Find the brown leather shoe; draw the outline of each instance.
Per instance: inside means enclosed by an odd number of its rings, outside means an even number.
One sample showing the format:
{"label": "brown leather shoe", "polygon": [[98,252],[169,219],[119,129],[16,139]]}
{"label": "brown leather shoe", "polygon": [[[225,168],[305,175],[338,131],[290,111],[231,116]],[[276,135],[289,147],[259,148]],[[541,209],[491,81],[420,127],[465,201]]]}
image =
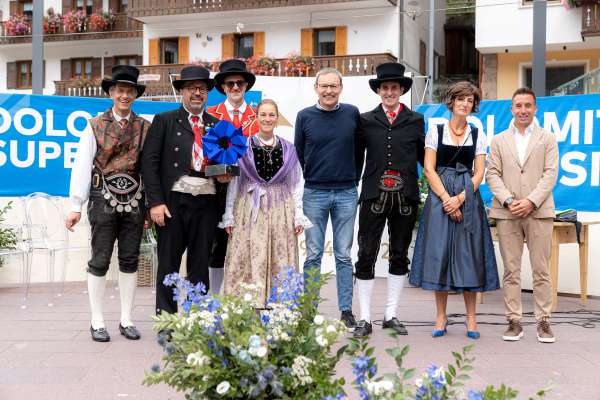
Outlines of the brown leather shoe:
{"label": "brown leather shoe", "polygon": [[555,343],[555,337],[551,329],[550,324],[549,317],[544,317],[537,322],[537,338],[539,342],[544,343]]}
{"label": "brown leather shoe", "polygon": [[509,325],[507,329],[504,333],[502,339],[506,341],[517,341],[522,338],[524,334],[520,321],[516,320],[509,320]]}

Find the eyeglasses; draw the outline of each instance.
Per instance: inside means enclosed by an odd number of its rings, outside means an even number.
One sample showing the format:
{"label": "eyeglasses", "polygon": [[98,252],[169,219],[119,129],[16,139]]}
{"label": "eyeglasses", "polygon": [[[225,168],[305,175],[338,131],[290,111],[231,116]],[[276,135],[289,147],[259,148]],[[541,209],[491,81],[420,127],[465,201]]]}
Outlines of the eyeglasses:
{"label": "eyeglasses", "polygon": [[333,91],[337,90],[342,86],[339,84],[319,84],[317,85],[320,89],[324,90],[328,90],[328,89]]}
{"label": "eyeglasses", "polygon": [[233,89],[236,85],[240,88],[243,88],[247,86],[247,82],[243,80],[237,80],[235,81],[225,81],[224,83],[229,89]]}
{"label": "eyeglasses", "polygon": [[197,92],[198,90],[200,93],[204,93],[208,92],[208,88],[204,86],[184,86],[184,90],[185,89],[193,93]]}

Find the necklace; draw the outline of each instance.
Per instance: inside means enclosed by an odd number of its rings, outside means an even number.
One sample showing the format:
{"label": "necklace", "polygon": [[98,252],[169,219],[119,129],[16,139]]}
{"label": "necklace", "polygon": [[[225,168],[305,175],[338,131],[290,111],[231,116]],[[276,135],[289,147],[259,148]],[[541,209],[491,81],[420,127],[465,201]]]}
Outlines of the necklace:
{"label": "necklace", "polygon": [[260,135],[255,136],[257,137],[261,145],[269,147],[274,147],[274,146],[276,142],[276,138],[274,134],[272,138],[269,142],[263,140],[260,136]]}
{"label": "necklace", "polygon": [[[449,126],[451,131],[455,136],[459,137],[463,136],[466,131],[466,123],[465,126],[461,129],[457,128],[456,130],[453,128],[452,123],[449,122]],[[462,133],[457,133],[457,131]]]}
{"label": "necklace", "polygon": [[257,135],[256,138],[258,139],[259,143],[261,149],[265,155],[265,162],[270,165],[272,166],[273,165],[272,154],[276,147],[276,138],[274,135],[270,144],[265,142]]}

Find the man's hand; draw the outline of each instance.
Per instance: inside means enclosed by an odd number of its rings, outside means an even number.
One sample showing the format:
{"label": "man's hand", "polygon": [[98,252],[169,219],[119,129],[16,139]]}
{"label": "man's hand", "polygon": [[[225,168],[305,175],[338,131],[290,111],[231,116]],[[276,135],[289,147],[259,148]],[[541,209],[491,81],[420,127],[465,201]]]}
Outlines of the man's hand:
{"label": "man's hand", "polygon": [[80,221],[81,217],[81,212],[70,212],[67,216],[65,221],[65,225],[68,230],[72,232],[74,231],[73,227]]}
{"label": "man's hand", "polygon": [[233,178],[233,176],[229,174],[224,174],[222,175],[217,175],[216,178],[219,183],[226,183],[230,182]]}
{"label": "man's hand", "polygon": [[301,225],[299,225],[295,227],[295,232],[296,236],[297,236],[301,235],[304,230],[304,227]]}
{"label": "man's hand", "polygon": [[150,209],[150,216],[153,222],[162,227],[165,226],[165,216],[171,219],[171,215],[166,205],[165,204],[161,204],[156,206],[155,206]]}
{"label": "man's hand", "polygon": [[515,200],[513,202],[509,207],[509,209],[513,215],[519,218],[525,218],[529,216],[535,209],[535,204],[526,198],[525,199]]}

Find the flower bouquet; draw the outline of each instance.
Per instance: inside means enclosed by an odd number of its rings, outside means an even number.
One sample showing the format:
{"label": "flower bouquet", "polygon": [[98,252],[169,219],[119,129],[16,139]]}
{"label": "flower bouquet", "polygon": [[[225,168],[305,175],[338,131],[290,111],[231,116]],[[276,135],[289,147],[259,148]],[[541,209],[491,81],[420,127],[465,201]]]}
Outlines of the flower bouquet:
{"label": "flower bouquet", "polygon": [[70,11],[63,15],[62,20],[64,31],[66,33],[78,33],[86,31],[85,30],[86,16],[82,9],[74,12]]}
{"label": "flower bouquet", "polygon": [[165,277],[164,285],[174,286],[174,296],[183,309],[183,315],[162,314],[155,317],[155,331],[170,331],[170,342],[160,335],[159,344],[164,347],[163,366],[156,365],[147,373],[144,383],[150,385],[163,382],[185,393],[187,399],[295,399],[320,400],[343,393],[344,379],[334,377],[336,365],[344,353],[345,346],[332,354],[332,347],[344,330],[340,321],[327,319],[317,314],[318,294],[324,280],[311,279],[309,285],[304,286],[303,276],[289,268],[274,279],[272,292],[265,310],[256,309],[253,302],[257,295],[255,285],[243,286],[243,296],[208,296],[202,283],[193,285],[175,274]]}

